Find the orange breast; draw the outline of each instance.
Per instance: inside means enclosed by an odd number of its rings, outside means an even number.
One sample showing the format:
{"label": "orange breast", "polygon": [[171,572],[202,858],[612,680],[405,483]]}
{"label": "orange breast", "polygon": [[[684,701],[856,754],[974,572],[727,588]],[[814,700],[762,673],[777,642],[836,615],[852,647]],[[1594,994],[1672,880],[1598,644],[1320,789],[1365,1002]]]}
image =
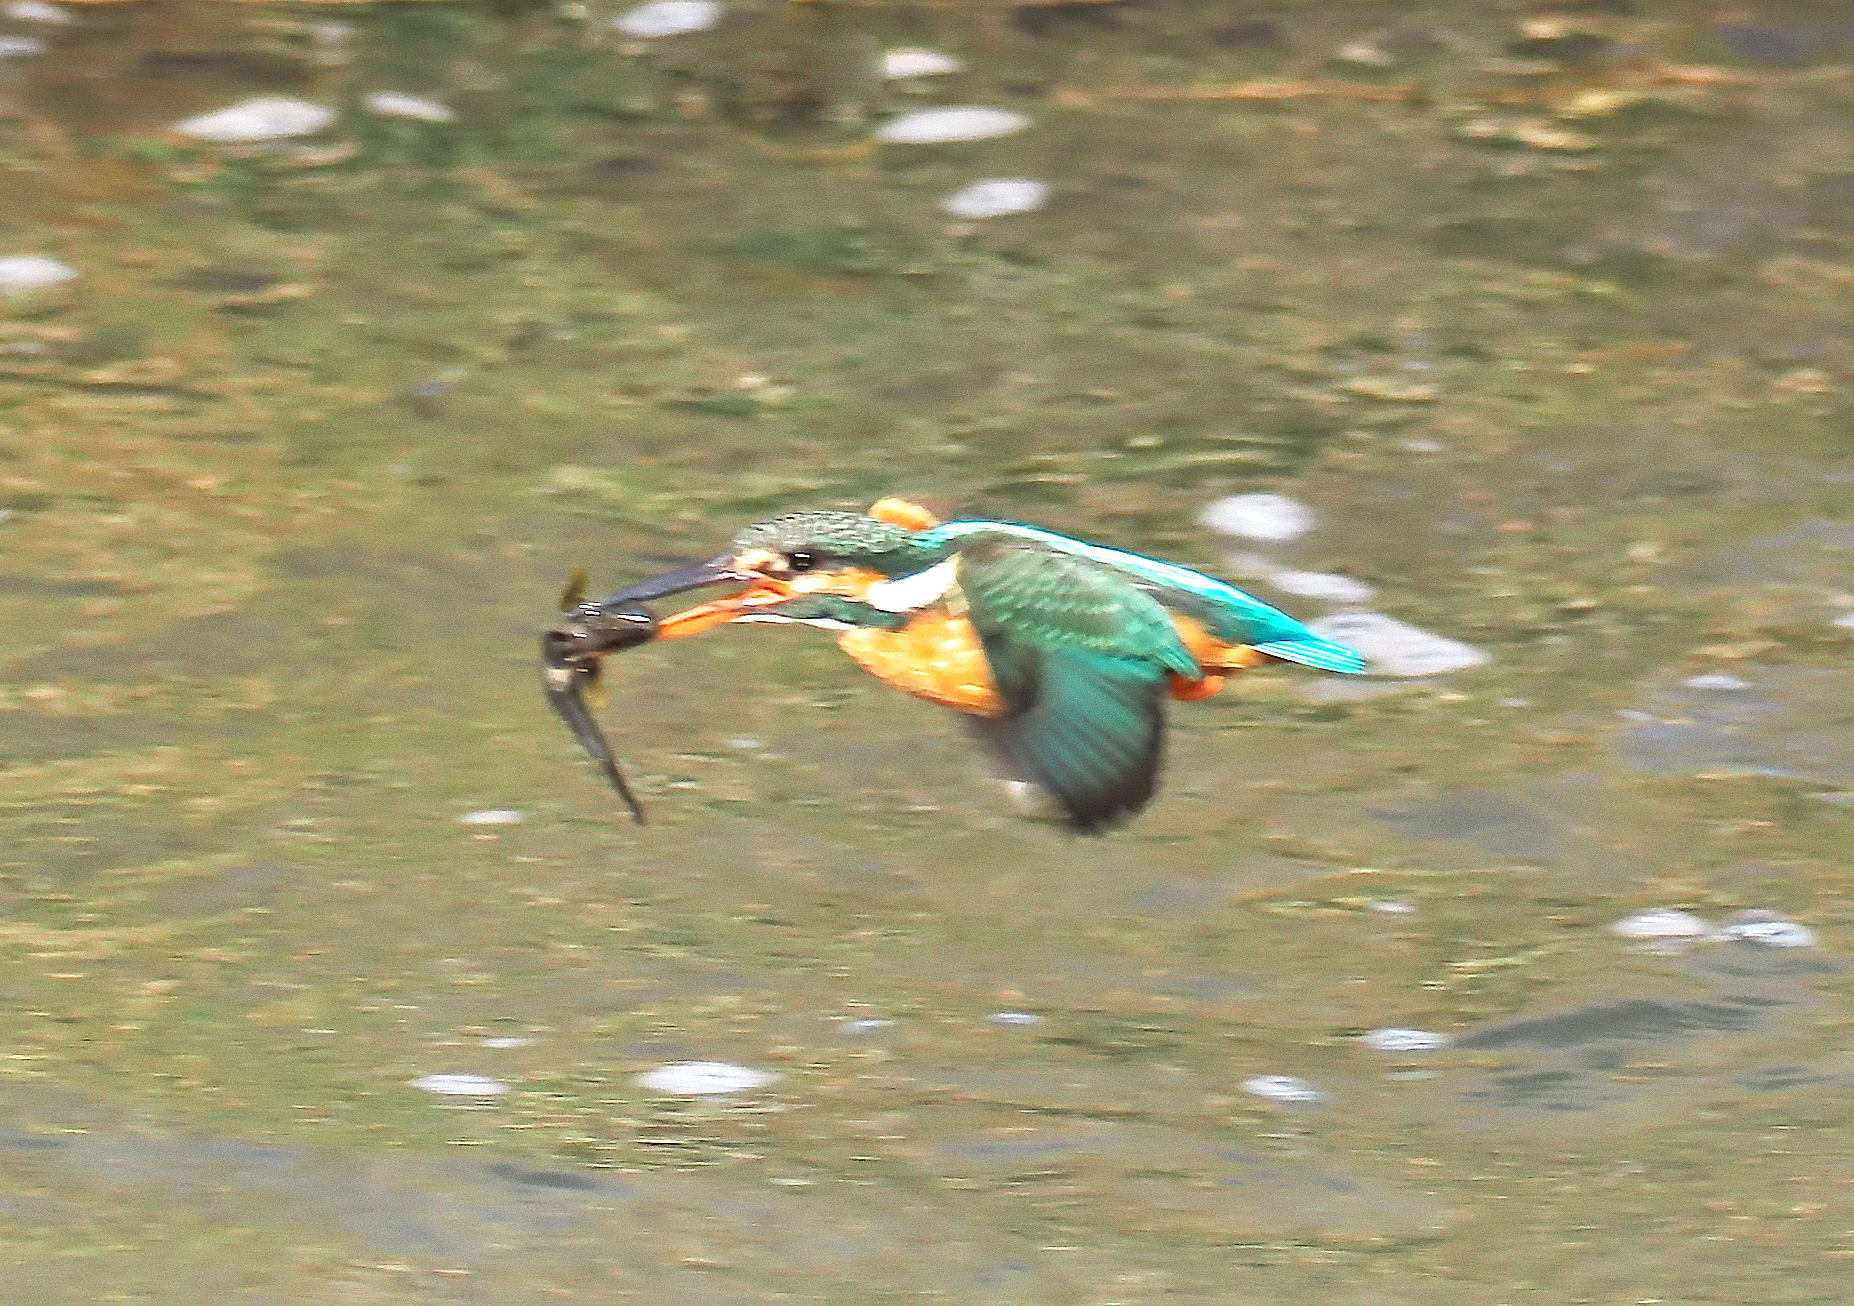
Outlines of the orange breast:
{"label": "orange breast", "polygon": [[930,612],[918,616],[899,632],[859,627],[839,636],[840,647],[861,667],[888,684],[910,694],[972,715],[996,716],[1005,710],[976,634],[966,617]]}
{"label": "orange breast", "polygon": [[[918,615],[903,630],[856,629],[840,635],[838,644],[859,666],[891,686],[918,697],[973,715],[996,716],[1005,710],[975,631],[965,616],[931,612]],[[1187,617],[1174,617],[1181,640],[1206,673],[1196,681],[1175,675],[1168,678],[1174,698],[1190,700],[1211,696],[1222,688],[1228,676],[1271,659],[1248,646],[1227,644],[1212,638],[1201,624]]]}

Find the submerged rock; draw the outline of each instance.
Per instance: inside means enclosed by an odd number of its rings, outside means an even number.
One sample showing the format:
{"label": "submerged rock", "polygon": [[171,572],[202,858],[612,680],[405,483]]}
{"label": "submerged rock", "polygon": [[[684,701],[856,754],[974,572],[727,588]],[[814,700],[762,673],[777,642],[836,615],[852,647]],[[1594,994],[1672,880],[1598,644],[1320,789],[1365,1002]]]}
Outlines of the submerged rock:
{"label": "submerged rock", "polygon": [[1329,1095],[1304,1079],[1286,1075],[1263,1075],[1252,1077],[1242,1082],[1240,1087],[1244,1092],[1273,1101],[1290,1104],[1307,1105],[1327,1101]]}
{"label": "submerged rock", "polygon": [[1790,921],[1775,913],[1763,911],[1748,911],[1742,913],[1720,930],[1717,937],[1724,941],[1740,942],[1780,948],[1803,948],[1816,946],[1817,936],[1811,928],[1798,922]]}
{"label": "submerged rock", "polygon": [[177,133],[196,139],[221,143],[255,143],[311,135],[324,130],[334,122],[336,113],[328,107],[289,97],[259,97],[215,111],[186,119],[173,128]]}
{"label": "submerged rock", "polygon": [[1219,499],[1206,506],[1199,515],[1199,523],[1218,533],[1256,540],[1278,542],[1293,540],[1311,531],[1317,523],[1317,516],[1311,508],[1286,496],[1272,493],[1248,493]]}
{"label": "submerged rock", "polygon": [[1267,578],[1272,587],[1284,593],[1333,603],[1350,604],[1366,602],[1375,597],[1376,589],[1365,582],[1334,573],[1285,570],[1271,573]]}
{"label": "submerged rock", "polygon": [[483,826],[511,825],[520,823],[523,819],[522,813],[515,809],[484,809],[464,813],[457,818],[461,824]]}
{"label": "submerged rock", "polygon": [[716,0],[654,0],[630,10],[613,20],[613,27],[625,35],[649,39],[699,32],[714,27],[723,15],[723,6]]}
{"label": "submerged rock", "polygon": [[1386,1027],[1373,1030],[1361,1036],[1360,1041],[1374,1050],[1386,1052],[1411,1052],[1436,1050],[1447,1046],[1451,1040],[1447,1034],[1411,1028]]}
{"label": "submerged rock", "polygon": [[468,1073],[441,1072],[426,1075],[410,1081],[411,1086],[436,1095],[481,1097],[496,1096],[509,1092],[509,1085],[482,1075]]}
{"label": "submerged rock", "polygon": [[1842,710],[1854,688],[1854,673],[1845,668],[1815,668],[1766,664],[1757,669],[1755,683],[1732,693],[1694,687],[1667,678],[1650,683],[1639,707],[1620,710],[1623,725],[1611,740],[1615,754],[1629,767],[1664,775],[1707,772],[1773,776],[1828,787],[1845,787],[1854,782],[1854,725]]}
{"label": "submerged rock", "polygon": [[1049,189],[1045,183],[1031,179],[1010,178],[984,180],[972,184],[949,196],[941,202],[941,209],[952,216],[969,219],[985,219],[1031,212],[1041,208],[1047,200]]}
{"label": "submerged rock", "polygon": [[889,79],[905,79],[955,73],[963,68],[962,61],[934,50],[916,47],[905,47],[885,51],[882,58],[882,74]]}
{"label": "submerged rock", "polygon": [[399,92],[383,91],[367,95],[363,101],[364,106],[374,114],[437,123],[455,122],[456,113],[447,106],[435,101]]}
{"label": "submerged rock", "polygon": [[1844,20],[1841,24],[1819,23],[1774,24],[1770,23],[1724,23],[1716,30],[1720,43],[1746,61],[1772,67],[1793,68],[1806,66],[1823,54],[1832,52],[1854,35]]}
{"label": "submerged rock", "polygon": [[16,294],[41,289],[73,279],[79,275],[77,270],[56,260],[40,256],[0,257],[0,294]]}
{"label": "submerged rock", "polygon": [[1470,645],[1432,633],[1378,612],[1359,612],[1330,615],[1308,623],[1318,634],[1351,646],[1367,660],[1367,674],[1402,678],[1431,676],[1467,669],[1486,663],[1491,655]]}
{"label": "submerged rock", "polygon": [[18,58],[29,57],[41,54],[48,48],[45,42],[36,38],[20,36],[0,36],[0,58]]}
{"label": "submerged rock", "polygon": [[984,140],[1012,134],[1027,127],[1030,121],[1026,116],[1006,110],[979,106],[949,106],[903,114],[880,125],[874,134],[878,140],[887,143],[912,143],[919,144]]}
{"label": "submerged rock", "polygon": [[1374,68],[1387,68],[1396,63],[1396,57],[1369,38],[1361,38],[1342,45],[1334,52],[1333,59],[1338,62]]}
{"label": "submerged rock", "polygon": [[675,1096],[700,1096],[730,1094],[764,1087],[778,1080],[778,1074],[726,1063],[706,1061],[692,1061],[667,1064],[638,1075],[635,1082],[644,1089]]}
{"label": "submerged rock", "polygon": [[65,7],[42,0],[11,0],[0,11],[5,17],[22,22],[34,22],[49,25],[70,25],[78,21]]}
{"label": "submerged rock", "polygon": [[839,1022],[838,1030],[842,1033],[852,1035],[860,1035],[891,1027],[896,1023],[892,1020],[881,1018],[849,1018]]}
{"label": "submerged rock", "polygon": [[1611,932],[1621,937],[1635,939],[1651,939],[1701,937],[1708,935],[1713,927],[1701,917],[1679,909],[1656,908],[1645,910],[1613,922],[1609,927]]}

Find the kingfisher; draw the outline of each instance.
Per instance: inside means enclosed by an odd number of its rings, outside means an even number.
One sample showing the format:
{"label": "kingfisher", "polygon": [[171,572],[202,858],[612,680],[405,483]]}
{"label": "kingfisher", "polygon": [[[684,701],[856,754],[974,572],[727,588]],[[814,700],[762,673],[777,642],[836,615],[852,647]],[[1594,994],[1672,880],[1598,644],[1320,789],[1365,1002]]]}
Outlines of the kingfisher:
{"label": "kingfisher", "polygon": [[[1163,757],[1164,701],[1207,699],[1241,671],[1278,661],[1349,675],[1366,669],[1359,653],[1223,581],[1189,568],[1030,526],[990,520],[941,521],[919,504],[887,497],[863,512],[801,510],[748,525],[719,556],[633,584],[593,603],[570,602],[576,616],[543,639],[550,697],[640,820],[642,815],[578,697],[604,654],[651,640],[676,639],[735,623],[799,624],[830,629],[853,662],[895,688],[966,716],[1012,778],[1045,794],[1071,829],[1101,833],[1142,811],[1156,792]],[[657,619],[639,607],[646,602],[719,586],[737,587],[728,595]]]}

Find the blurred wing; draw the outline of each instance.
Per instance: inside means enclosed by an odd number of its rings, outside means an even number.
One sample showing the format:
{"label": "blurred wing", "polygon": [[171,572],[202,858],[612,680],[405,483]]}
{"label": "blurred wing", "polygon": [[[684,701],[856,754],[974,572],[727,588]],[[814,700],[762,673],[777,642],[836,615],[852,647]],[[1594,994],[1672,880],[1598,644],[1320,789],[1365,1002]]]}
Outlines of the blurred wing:
{"label": "blurred wing", "polygon": [[1078,831],[1099,831],[1143,809],[1155,791],[1162,756],[1164,675],[1169,669],[1194,678],[1199,672],[1163,607],[1110,568],[1017,540],[979,537],[959,550],[959,583],[1005,709],[1001,715],[973,721],[976,729],[1015,774],[1048,792]]}

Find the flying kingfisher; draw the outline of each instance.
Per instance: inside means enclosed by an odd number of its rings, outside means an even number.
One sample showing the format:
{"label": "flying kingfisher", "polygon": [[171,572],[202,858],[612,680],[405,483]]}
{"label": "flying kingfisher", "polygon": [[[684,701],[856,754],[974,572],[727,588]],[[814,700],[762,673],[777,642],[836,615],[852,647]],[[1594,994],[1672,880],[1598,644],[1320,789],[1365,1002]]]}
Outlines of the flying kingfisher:
{"label": "flying kingfisher", "polygon": [[[655,639],[681,638],[730,623],[797,623],[832,629],[853,661],[893,687],[964,713],[1012,776],[1046,793],[1074,830],[1098,833],[1140,812],[1155,792],[1162,756],[1165,696],[1190,701],[1218,693],[1232,673],[1277,660],[1348,674],[1365,670],[1361,655],[1242,591],[1198,571],[1029,526],[984,520],[942,522],[914,503],[887,497],[863,513],[820,511],[790,513],[748,526],[716,558],[636,583],[595,602],[564,601],[574,614],[542,641],[549,697],[641,821],[641,812],[579,698],[605,654]],[[741,586],[733,594],[657,619],[638,606],[647,601],[720,585]]]}

